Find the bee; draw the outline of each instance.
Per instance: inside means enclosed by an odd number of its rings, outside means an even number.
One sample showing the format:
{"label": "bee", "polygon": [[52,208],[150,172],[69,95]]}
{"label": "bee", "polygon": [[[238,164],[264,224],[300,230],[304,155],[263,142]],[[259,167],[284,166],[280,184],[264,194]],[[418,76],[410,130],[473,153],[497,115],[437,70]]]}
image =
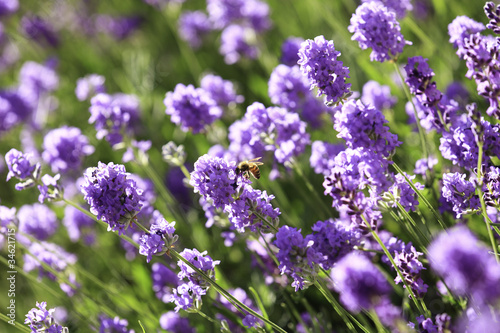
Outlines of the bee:
{"label": "bee", "polygon": [[250,175],[251,173],[254,178],[259,179],[260,177],[260,171],[258,166],[263,164],[262,162],[258,162],[261,158],[262,157],[258,157],[253,159],[245,161],[240,162],[237,166],[235,170],[237,176],[241,174],[247,179],[249,179],[249,173]]}

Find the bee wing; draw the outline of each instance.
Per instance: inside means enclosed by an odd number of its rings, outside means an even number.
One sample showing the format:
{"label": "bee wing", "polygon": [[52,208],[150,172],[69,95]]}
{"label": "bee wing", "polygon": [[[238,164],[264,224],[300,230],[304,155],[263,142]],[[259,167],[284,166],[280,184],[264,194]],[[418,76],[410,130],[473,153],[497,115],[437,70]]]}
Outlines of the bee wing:
{"label": "bee wing", "polygon": [[263,164],[264,163],[258,162],[256,162],[262,158],[263,157],[256,157],[258,158],[254,158],[247,161],[250,162],[251,162]]}

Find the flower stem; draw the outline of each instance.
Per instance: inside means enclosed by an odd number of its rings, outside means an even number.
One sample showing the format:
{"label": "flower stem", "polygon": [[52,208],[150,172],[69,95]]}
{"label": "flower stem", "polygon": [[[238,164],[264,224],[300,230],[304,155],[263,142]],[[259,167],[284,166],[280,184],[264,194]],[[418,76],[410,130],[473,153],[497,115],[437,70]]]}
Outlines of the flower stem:
{"label": "flower stem", "polygon": [[286,331],[276,324],[263,316],[259,314],[238,300],[219,285],[202,271],[195,266],[190,262],[174,250],[171,250],[170,253],[172,257],[178,260],[182,261],[201,276],[209,283],[223,296],[230,302],[238,308],[242,309],[252,315],[258,318],[266,323],[270,325],[277,331],[282,333],[286,333]]}
{"label": "flower stem", "polygon": [[424,311],[417,299],[413,291],[406,281],[404,277],[395,262],[391,254],[376,232],[370,225],[370,224],[366,219],[364,215],[361,215],[366,225],[371,232],[372,235],[381,247],[386,255],[389,259],[392,265],[401,279],[410,295],[410,296],[421,315],[426,315],[426,311]]}

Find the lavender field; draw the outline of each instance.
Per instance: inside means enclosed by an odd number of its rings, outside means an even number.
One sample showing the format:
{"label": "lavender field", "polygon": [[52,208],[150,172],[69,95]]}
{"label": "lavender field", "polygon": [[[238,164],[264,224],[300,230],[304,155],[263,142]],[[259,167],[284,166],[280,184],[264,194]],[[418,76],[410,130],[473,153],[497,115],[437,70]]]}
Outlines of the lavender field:
{"label": "lavender field", "polygon": [[0,0],[0,332],[173,332],[289,332],[310,333],[343,332],[500,333],[500,6],[493,2],[428,0],[205,0]]}

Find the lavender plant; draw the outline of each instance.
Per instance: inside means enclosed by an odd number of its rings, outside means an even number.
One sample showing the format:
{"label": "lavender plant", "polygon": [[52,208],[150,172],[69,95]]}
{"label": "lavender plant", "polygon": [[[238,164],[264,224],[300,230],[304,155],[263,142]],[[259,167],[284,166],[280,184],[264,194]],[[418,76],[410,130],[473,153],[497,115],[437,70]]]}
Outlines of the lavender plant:
{"label": "lavender plant", "polygon": [[476,332],[500,328],[500,160],[499,56],[500,6],[492,2],[476,3],[458,0],[450,8],[443,0],[423,1],[364,0],[359,3],[297,0],[288,5],[260,0],[209,0],[205,3],[180,0],[70,1],[46,2],[9,0],[0,2],[0,262],[8,278],[0,280],[1,332],[218,332]]}

